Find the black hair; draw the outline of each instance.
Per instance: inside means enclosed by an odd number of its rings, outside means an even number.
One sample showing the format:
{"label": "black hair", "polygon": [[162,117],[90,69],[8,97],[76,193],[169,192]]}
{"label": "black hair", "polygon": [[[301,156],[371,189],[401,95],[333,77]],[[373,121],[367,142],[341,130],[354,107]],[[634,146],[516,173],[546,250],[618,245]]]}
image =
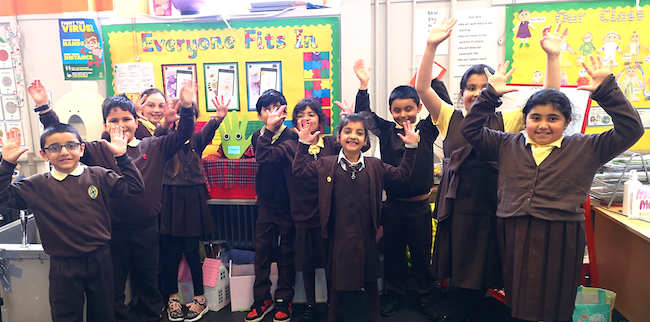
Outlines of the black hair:
{"label": "black hair", "polygon": [[524,107],[523,110],[524,117],[526,117],[533,107],[540,105],[545,105],[550,104],[562,113],[568,122],[572,117],[572,105],[568,97],[563,93],[555,89],[549,88],[548,89],[544,89],[535,93],[529,98]]}
{"label": "black hair", "polygon": [[487,76],[485,72],[486,67],[490,73],[493,74],[495,73],[494,69],[487,65],[483,64],[476,64],[467,69],[463,75],[460,82],[459,106],[463,106],[463,94],[468,82],[469,78],[474,75],[483,75]]}
{"label": "black hair", "polygon": [[288,105],[285,96],[280,92],[276,90],[272,89],[268,89],[262,93],[258,100],[256,104],[256,112],[261,115],[262,109],[270,105],[273,105],[279,102],[282,105]]}
{"label": "black hair", "polygon": [[160,94],[164,99],[165,97],[164,93],[160,90],[156,88],[148,88],[141,93],[140,97],[148,96],[158,94]]}
{"label": "black hair", "polygon": [[467,83],[469,79],[472,75],[485,75],[487,76],[485,72],[485,68],[487,68],[490,73],[493,74],[495,73],[494,69],[487,65],[483,64],[477,64],[470,67],[470,68],[466,70],[461,79],[460,85],[460,89],[461,97],[467,85]]}
{"label": "black hair", "polygon": [[344,127],[351,122],[361,122],[364,127],[365,136],[368,138],[368,132],[372,130],[372,124],[369,116],[367,112],[363,112],[359,113],[353,113],[346,116],[342,118],[336,128],[336,132],[339,136]]}
{"label": "black hair", "polygon": [[74,134],[77,138],[79,143],[83,142],[79,133],[76,128],[71,125],[63,123],[58,123],[50,126],[45,129],[41,135],[40,140],[41,149],[43,150],[45,148],[45,144],[48,138],[54,134],[61,133],[70,133]]}
{"label": "black hair", "polygon": [[304,98],[296,104],[293,110],[292,119],[292,123],[295,128],[297,128],[298,117],[297,119],[298,113],[303,112],[308,106],[315,112],[319,119],[319,126],[322,127],[325,120],[325,116],[320,103],[316,100],[312,98]]}
{"label": "black hair", "polygon": [[124,111],[130,112],[133,116],[135,121],[138,118],[136,113],[135,108],[132,102],[129,98],[124,95],[118,95],[106,98],[102,104],[102,111],[104,123],[106,123],[106,120],[111,111],[115,108],[118,108]]}
{"label": "black hair", "polygon": [[418,94],[415,88],[411,86],[407,85],[400,85],[393,89],[389,97],[389,106],[392,106],[392,102],[397,99],[412,99],[416,105],[420,105],[420,99]]}

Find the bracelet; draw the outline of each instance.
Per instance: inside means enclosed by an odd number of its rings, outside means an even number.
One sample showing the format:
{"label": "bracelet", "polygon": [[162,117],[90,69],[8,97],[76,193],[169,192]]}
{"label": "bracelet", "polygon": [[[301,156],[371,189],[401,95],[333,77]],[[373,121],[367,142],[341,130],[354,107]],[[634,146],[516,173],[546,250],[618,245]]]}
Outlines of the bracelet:
{"label": "bracelet", "polygon": [[50,108],[49,104],[44,104],[46,105],[42,105],[35,108],[34,109],[35,112],[39,112],[44,111]]}

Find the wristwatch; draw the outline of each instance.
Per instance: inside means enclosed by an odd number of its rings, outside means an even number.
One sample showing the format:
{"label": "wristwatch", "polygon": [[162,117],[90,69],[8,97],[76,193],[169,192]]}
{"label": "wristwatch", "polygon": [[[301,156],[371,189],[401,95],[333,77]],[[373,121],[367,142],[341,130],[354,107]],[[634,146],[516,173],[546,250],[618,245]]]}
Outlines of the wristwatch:
{"label": "wristwatch", "polygon": [[35,108],[34,109],[35,112],[39,112],[44,111],[50,108],[49,104],[43,104],[45,105],[38,106]]}

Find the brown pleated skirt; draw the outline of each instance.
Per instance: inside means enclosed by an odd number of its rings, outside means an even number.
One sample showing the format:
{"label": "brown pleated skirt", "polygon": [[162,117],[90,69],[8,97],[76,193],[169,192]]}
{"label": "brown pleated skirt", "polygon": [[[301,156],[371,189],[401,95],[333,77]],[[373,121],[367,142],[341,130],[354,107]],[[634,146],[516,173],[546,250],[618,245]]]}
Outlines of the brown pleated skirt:
{"label": "brown pleated skirt", "polygon": [[438,223],[434,244],[432,274],[439,279],[449,278],[450,285],[459,287],[478,290],[503,287],[502,268],[496,232],[497,216],[471,216],[454,214],[450,217]]}
{"label": "brown pleated skirt", "polygon": [[577,289],[579,284],[585,246],[585,230],[583,221],[549,221],[529,216],[521,217],[499,218],[497,226],[499,243],[503,263],[506,303],[511,307],[514,318],[532,321],[540,321],[569,320],[572,316]]}
{"label": "brown pleated skirt", "polygon": [[160,234],[168,234],[179,237],[186,237],[201,236],[212,233],[216,230],[216,226],[207,202],[207,194],[205,185],[179,186],[168,185],[163,186],[162,208],[160,220]]}
{"label": "brown pleated skirt", "polygon": [[296,228],[296,233],[294,241],[294,256],[296,271],[314,270],[318,268],[327,268],[328,250],[328,242],[321,234],[321,227],[319,226],[314,228]]}

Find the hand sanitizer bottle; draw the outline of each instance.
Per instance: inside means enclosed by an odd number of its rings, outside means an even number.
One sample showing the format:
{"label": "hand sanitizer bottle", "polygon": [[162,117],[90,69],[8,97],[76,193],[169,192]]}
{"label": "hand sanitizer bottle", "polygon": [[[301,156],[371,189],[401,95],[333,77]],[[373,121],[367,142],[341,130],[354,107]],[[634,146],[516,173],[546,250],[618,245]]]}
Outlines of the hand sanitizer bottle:
{"label": "hand sanitizer bottle", "polygon": [[630,170],[630,179],[624,183],[624,188],[623,211],[624,216],[632,216],[633,210],[632,212],[632,208],[634,197],[634,193],[636,193],[637,189],[642,187],[641,183],[638,179],[638,175],[636,170]]}

